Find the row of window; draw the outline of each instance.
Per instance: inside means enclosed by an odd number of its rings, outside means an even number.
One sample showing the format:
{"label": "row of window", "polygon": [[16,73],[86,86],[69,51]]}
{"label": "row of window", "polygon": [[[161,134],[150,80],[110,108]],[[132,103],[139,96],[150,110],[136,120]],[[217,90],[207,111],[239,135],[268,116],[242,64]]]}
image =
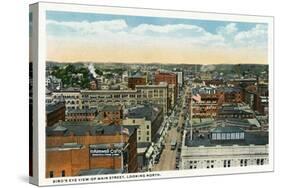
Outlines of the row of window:
{"label": "row of window", "polygon": [[[189,169],[196,169],[197,167],[197,165],[198,161],[189,161]],[[230,160],[224,160],[223,163],[223,167],[226,168],[227,168],[231,167],[232,161]],[[240,165],[241,167],[246,166],[248,165],[249,159],[240,159]],[[214,168],[214,160],[206,160],[207,164],[206,168]],[[265,163],[265,159],[256,159],[255,162],[256,160],[256,165],[264,165]]]}
{"label": "row of window", "polygon": [[[54,177],[54,171],[50,171],[49,173],[49,177],[52,178]],[[61,173],[61,177],[65,177],[65,170],[62,170]]]}
{"label": "row of window", "polygon": [[74,118],[70,118],[65,121],[69,121],[82,122],[87,121],[91,121],[94,119],[88,118],[78,118],[80,119]]}
{"label": "row of window", "polygon": [[74,100],[74,98],[78,99],[79,97],[80,96],[75,96],[61,95],[54,95],[55,100],[56,98],[60,98],[61,96],[65,99],[73,98]]}
{"label": "row of window", "polygon": [[72,117],[81,116],[93,116],[96,114],[92,113],[68,113],[67,115]]}
{"label": "row of window", "polygon": [[212,140],[235,140],[244,139],[244,132],[240,132],[242,133],[212,133]]}
{"label": "row of window", "polygon": [[83,96],[84,101],[85,100],[94,99],[100,99],[113,98],[117,99],[121,98],[119,99],[126,98],[136,98],[147,97],[147,95],[149,96],[160,97],[164,97],[163,92],[155,93],[149,92],[147,93],[143,93],[143,95],[138,94],[134,94],[118,95],[120,96],[116,95],[112,96],[113,95],[107,95],[97,96],[93,96],[87,97],[89,96]]}
{"label": "row of window", "polygon": [[[146,141],[148,141],[149,143],[150,139],[149,136],[148,138],[147,136]],[[142,140],[141,139],[141,137],[138,137],[138,141]]]}
{"label": "row of window", "polygon": [[251,114],[244,114],[240,115],[236,114],[229,114],[227,115],[219,115],[219,117],[226,118],[231,117],[236,118],[240,117],[238,118],[250,118],[254,116]]}

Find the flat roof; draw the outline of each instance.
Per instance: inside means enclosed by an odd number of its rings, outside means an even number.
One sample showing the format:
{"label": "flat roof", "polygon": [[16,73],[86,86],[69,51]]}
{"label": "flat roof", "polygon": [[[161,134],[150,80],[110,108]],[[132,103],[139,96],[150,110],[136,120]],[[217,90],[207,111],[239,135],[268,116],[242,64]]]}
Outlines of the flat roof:
{"label": "flat roof", "polygon": [[47,104],[46,107],[46,112],[47,114],[57,110],[65,106],[66,105],[62,102],[58,102],[60,103],[51,104]]}
{"label": "flat roof", "polygon": [[126,143],[120,142],[122,143],[118,143],[102,144],[92,144],[88,146],[92,149],[105,149],[116,148],[120,149],[124,148],[125,144]]}
{"label": "flat roof", "polygon": [[153,121],[157,118],[158,114],[162,112],[162,109],[158,106],[153,105],[149,104],[144,104],[146,105],[142,105],[135,107],[129,108],[128,110],[128,114],[126,116],[129,118],[145,118],[147,120]]}
{"label": "flat roof", "polygon": [[72,109],[68,110],[68,114],[71,113],[93,113],[97,112],[97,108],[92,108],[88,109]]}
{"label": "flat roof", "polygon": [[123,108],[122,107],[121,105],[104,105],[101,111],[108,111],[112,112],[119,111]]}
{"label": "flat roof", "polygon": [[[205,127],[210,127],[208,128],[215,127],[234,127],[249,128],[254,126],[255,127],[260,127],[260,125],[259,121],[255,118],[244,119],[232,118],[227,118],[219,119],[215,120],[211,118],[193,118],[191,124],[192,122],[192,126],[196,128]],[[191,127],[190,126],[190,123],[188,123],[187,128]]]}
{"label": "flat roof", "polygon": [[55,124],[51,127],[46,127],[46,132],[47,136],[55,136],[59,134],[59,135],[68,136],[72,134],[76,136],[84,136],[89,134],[93,136],[96,135],[114,135],[117,133],[130,135],[134,133],[134,132],[137,128],[137,125],[104,125],[96,124],[93,122],[82,121],[80,122],[74,122],[66,121],[68,122],[63,121],[65,122],[59,122]]}
{"label": "flat roof", "polygon": [[224,146],[239,145],[243,146],[250,145],[267,145],[268,143],[268,132],[262,131],[257,131],[253,132],[244,132],[244,139],[238,140],[211,140],[210,137],[210,133],[201,133],[197,134],[195,133],[193,134],[193,138],[194,139],[190,140],[190,136],[188,133],[185,139],[185,146],[190,147],[196,147],[203,146],[210,147],[219,145]]}

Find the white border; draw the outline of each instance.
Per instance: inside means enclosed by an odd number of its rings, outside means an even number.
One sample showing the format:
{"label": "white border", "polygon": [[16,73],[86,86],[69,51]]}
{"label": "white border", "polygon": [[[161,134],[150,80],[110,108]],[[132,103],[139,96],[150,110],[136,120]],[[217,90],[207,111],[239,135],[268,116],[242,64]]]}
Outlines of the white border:
{"label": "white border", "polygon": [[[185,11],[163,10],[119,7],[103,6],[85,5],[73,4],[55,3],[39,2],[38,15],[38,72],[38,120],[38,131],[33,133],[38,135],[38,146],[38,185],[42,186],[49,185],[59,185],[83,183],[94,183],[105,182],[152,179],[167,178],[188,177],[212,175],[219,175],[245,173],[264,172],[270,172],[274,171],[274,145],[273,138],[274,134],[273,125],[273,68],[273,49],[274,42],[273,41],[274,32],[273,34],[274,18],[269,16],[259,16],[239,15],[212,13],[190,12]],[[160,17],[173,18],[184,18],[202,20],[230,21],[239,22],[249,22],[268,23],[268,48],[269,78],[269,158],[269,164],[264,166],[251,166],[226,169],[222,168],[210,169],[185,170],[175,171],[163,171],[159,172],[126,174],[123,176],[138,175],[160,174],[160,176],[140,178],[127,178],[119,180],[98,180],[83,182],[72,182],[57,184],[52,182],[56,180],[82,179],[94,177],[116,177],[121,175],[104,175],[76,177],[52,178],[45,178],[45,109],[45,71],[46,49],[46,11],[66,11],[90,13],[97,13],[123,15]],[[35,144],[37,140],[34,140]]]}

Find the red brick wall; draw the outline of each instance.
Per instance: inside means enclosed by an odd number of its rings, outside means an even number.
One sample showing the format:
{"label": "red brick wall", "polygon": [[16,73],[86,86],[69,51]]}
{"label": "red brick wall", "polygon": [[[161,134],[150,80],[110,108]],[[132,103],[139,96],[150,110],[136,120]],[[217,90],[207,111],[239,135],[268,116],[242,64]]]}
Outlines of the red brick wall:
{"label": "red brick wall", "polygon": [[146,78],[144,77],[129,77],[128,80],[128,87],[132,89],[135,89],[135,86],[138,85],[146,85]]}
{"label": "red brick wall", "polygon": [[122,164],[121,157],[91,157],[89,151],[89,144],[105,144],[112,143],[129,142],[129,150],[128,152],[129,156],[129,160],[128,164],[129,172],[137,172],[137,143],[136,130],[132,136],[131,134],[130,140],[128,135],[122,135],[118,134],[114,135],[103,135],[89,136],[91,135],[83,136],[73,136],[75,135],[67,136],[48,136],[46,139],[46,145],[49,147],[57,147],[62,145],[65,143],[73,143],[73,142],[84,145],[83,149],[63,151],[47,151],[46,156],[46,177],[49,177],[50,171],[54,171],[54,177],[61,177],[62,170],[65,170],[65,176],[77,176],[80,170],[92,169],[99,168],[107,168],[120,169]]}

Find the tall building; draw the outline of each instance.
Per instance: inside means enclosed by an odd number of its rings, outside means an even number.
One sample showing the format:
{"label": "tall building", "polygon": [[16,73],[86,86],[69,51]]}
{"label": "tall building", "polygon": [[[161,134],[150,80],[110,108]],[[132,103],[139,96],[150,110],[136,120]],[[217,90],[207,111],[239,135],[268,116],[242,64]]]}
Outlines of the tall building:
{"label": "tall building", "polygon": [[121,105],[130,107],[131,106],[135,106],[141,104],[149,103],[159,105],[163,108],[164,113],[167,113],[168,109],[168,88],[167,84],[162,84],[158,85],[137,85],[135,90],[94,90],[96,91],[82,90],[81,93],[82,109],[96,107],[102,105],[116,105],[120,104]]}
{"label": "tall building", "polygon": [[170,72],[162,72],[158,71],[155,73],[154,80],[155,84],[166,83],[168,84],[169,91],[168,100],[169,100],[168,102],[170,106],[174,106],[175,103],[178,95],[178,78],[176,73]]}
{"label": "tall building", "polygon": [[63,99],[65,101],[66,111],[67,112],[68,110],[81,109],[82,105],[81,96],[80,90],[69,88],[64,90],[53,92],[51,94],[51,101],[54,103],[58,102]]}

